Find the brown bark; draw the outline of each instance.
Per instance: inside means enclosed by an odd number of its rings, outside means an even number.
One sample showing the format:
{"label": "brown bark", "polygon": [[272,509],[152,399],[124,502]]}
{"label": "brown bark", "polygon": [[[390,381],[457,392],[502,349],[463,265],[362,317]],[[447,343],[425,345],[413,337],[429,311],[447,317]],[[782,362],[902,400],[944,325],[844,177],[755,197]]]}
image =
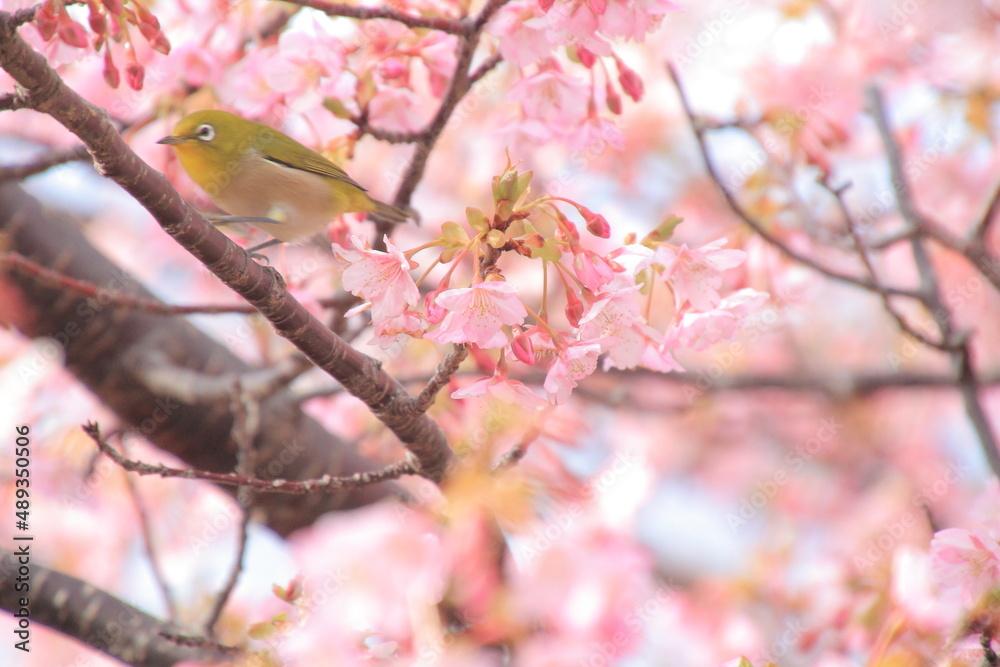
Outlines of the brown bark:
{"label": "brown bark", "polygon": [[[188,405],[149,390],[138,373],[138,366],[162,354],[171,365],[211,375],[247,372],[254,369],[181,318],[148,314],[105,305],[70,292],[41,285],[32,279],[11,272],[0,277],[8,301],[21,301],[19,307],[8,307],[5,315],[26,337],[50,337],[64,348],[66,367],[104,403],[155,444],[196,468],[230,473],[236,465],[236,447],[230,435],[233,419],[227,398]],[[7,249],[80,280],[151,299],[156,298],[97,251],[78,230],[51,213],[43,212],[39,203],[14,184],[0,185],[0,229],[5,235]],[[264,478],[308,479],[328,475],[346,475],[377,468],[301,412],[290,393],[283,389],[261,403],[261,430],[256,439],[258,475]],[[281,535],[310,524],[323,512],[368,504],[391,493],[389,485],[383,484],[337,493],[289,497],[277,495],[260,496],[258,503],[265,513],[263,520]]]}

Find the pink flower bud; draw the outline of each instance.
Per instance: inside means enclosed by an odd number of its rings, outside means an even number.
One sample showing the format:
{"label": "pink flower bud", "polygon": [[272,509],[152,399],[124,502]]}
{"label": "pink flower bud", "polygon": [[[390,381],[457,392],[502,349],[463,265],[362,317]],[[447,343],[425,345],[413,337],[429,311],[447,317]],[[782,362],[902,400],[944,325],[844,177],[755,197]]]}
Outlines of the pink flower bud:
{"label": "pink flower bud", "polygon": [[527,333],[521,332],[513,338],[511,345],[511,349],[515,357],[520,361],[528,365],[535,365],[535,358],[533,344]]}
{"label": "pink flower bud", "polygon": [[589,69],[593,66],[596,61],[596,56],[586,48],[578,46],[577,49],[577,56],[582,64]]}
{"label": "pink flower bud", "polygon": [[127,82],[130,88],[137,91],[142,89],[144,78],[144,66],[134,60],[133,61],[127,63],[125,71]]}
{"label": "pink flower bud", "polygon": [[427,294],[424,299],[424,313],[429,325],[437,324],[441,322],[447,314],[447,310],[435,302],[437,296],[448,288],[447,283],[443,283],[435,290]]}
{"label": "pink flower bud", "polygon": [[615,60],[619,71],[619,82],[624,92],[630,96],[636,102],[640,101],[644,91],[644,86],[642,81],[638,74],[626,65],[622,60],[615,56]]}
{"label": "pink flower bud", "polygon": [[160,29],[149,23],[139,23],[139,29],[141,34],[145,37],[152,48],[157,51],[165,55],[169,54],[171,47],[170,43]]}
{"label": "pink flower bud", "polygon": [[112,58],[109,45],[104,52],[104,68],[103,73],[106,83],[113,89],[118,87],[120,83],[120,73],[113,61]]}
{"label": "pink flower bud", "polygon": [[547,13],[554,3],[554,0],[539,0],[539,6],[542,10],[542,11]]}
{"label": "pink flower bud", "polygon": [[602,15],[605,13],[607,6],[607,0],[587,0],[588,5],[594,13],[598,15]]}
{"label": "pink flower bud", "polygon": [[52,4],[50,3],[43,6],[36,14],[34,24],[43,40],[48,41],[52,39],[56,32],[59,24]]}
{"label": "pink flower bud", "polygon": [[600,238],[610,238],[610,225],[603,216],[580,206],[580,212],[585,218],[587,230],[592,234]]}
{"label": "pink flower bud", "polygon": [[622,112],[622,101],[620,96],[613,86],[611,84],[609,80],[606,84],[606,99],[608,108],[613,114],[620,115]]}
{"label": "pink flower bud", "polygon": [[123,4],[121,0],[102,0],[105,7],[112,13],[116,15],[120,14],[122,10]]}
{"label": "pink flower bud", "polygon": [[93,33],[100,37],[106,35],[107,31],[107,24],[106,17],[101,13],[97,7],[91,6],[88,18],[89,25]]}
{"label": "pink flower bud", "polygon": [[67,15],[60,19],[58,27],[58,33],[61,40],[67,44],[79,48],[87,48],[88,44],[88,36],[84,27]]}
{"label": "pink flower bud", "polygon": [[567,303],[565,313],[570,325],[575,328],[579,327],[581,319],[585,312],[584,305],[580,299],[572,289],[566,288]]}

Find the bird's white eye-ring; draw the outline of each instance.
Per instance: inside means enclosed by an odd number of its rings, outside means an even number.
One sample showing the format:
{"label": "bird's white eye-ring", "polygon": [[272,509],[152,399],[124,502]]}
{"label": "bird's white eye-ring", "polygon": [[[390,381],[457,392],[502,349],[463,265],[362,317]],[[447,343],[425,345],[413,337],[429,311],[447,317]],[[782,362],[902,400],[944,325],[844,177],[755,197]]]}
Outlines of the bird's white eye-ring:
{"label": "bird's white eye-ring", "polygon": [[200,140],[210,142],[215,138],[216,134],[214,127],[209,124],[202,124],[197,129],[196,137]]}

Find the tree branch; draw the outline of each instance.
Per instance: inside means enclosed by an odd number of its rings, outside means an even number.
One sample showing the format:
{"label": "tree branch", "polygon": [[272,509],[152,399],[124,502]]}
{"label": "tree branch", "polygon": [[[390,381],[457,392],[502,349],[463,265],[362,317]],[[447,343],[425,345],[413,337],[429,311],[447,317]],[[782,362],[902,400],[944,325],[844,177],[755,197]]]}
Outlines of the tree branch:
{"label": "tree branch", "polygon": [[409,460],[387,466],[381,470],[336,477],[325,475],[321,478],[302,481],[292,481],[280,478],[266,479],[242,476],[235,473],[218,473],[194,469],[181,469],[135,461],[125,457],[104,440],[97,424],[86,424],[82,429],[97,444],[98,448],[124,470],[142,475],[149,475],[171,478],[206,480],[222,486],[247,487],[261,493],[296,495],[305,495],[319,492],[332,493],[393,480],[403,476],[420,474],[419,469]]}
{"label": "tree branch", "polygon": [[[0,287],[7,298],[3,318],[27,337],[48,339],[42,350],[59,349],[55,356],[39,352],[20,362],[21,377],[35,377],[63,358],[65,366],[130,428],[195,469],[230,473],[236,464],[228,393],[217,400],[182,401],[150,388],[144,378],[158,358],[175,371],[182,369],[201,374],[211,372],[230,379],[247,376],[250,384],[282,372],[256,368],[239,359],[226,347],[179,318],[166,318],[116,307],[115,298],[157,301],[133,276],[114,265],[92,247],[76,226],[58,218],[52,209],[45,210],[16,183],[0,184],[0,229],[7,247],[33,264],[50,266],[66,279],[96,286],[93,299],[59,286],[48,287],[18,271],[0,271]],[[292,480],[346,475],[378,467],[302,411],[299,396],[284,388],[262,402],[262,419],[269,425],[258,436],[258,478],[279,477]],[[369,504],[395,492],[391,484],[295,498],[273,496],[260,502],[261,521],[282,535],[309,524],[324,512]]]}
{"label": "tree branch", "polygon": [[79,137],[89,149],[101,173],[117,182],[153,215],[161,227],[227,285],[257,308],[281,335],[285,337],[318,366],[338,380],[353,395],[361,400],[401,441],[418,459],[421,474],[434,481],[442,481],[454,456],[440,427],[426,415],[412,417],[397,410],[410,398],[403,387],[381,369],[379,362],[357,351],[314,318],[285,288],[283,281],[273,269],[261,267],[209,223],[177,194],[166,178],[141,161],[119,135],[103,110],[95,107],[66,86],[41,55],[34,51],[11,27],[11,13],[0,13],[0,64],[25,90],[32,107],[53,117]]}
{"label": "tree branch", "polygon": [[711,178],[730,209],[759,236],[786,256],[834,280],[851,284],[876,293],[882,290],[891,295],[919,298],[919,294],[915,291],[892,287],[883,287],[876,285],[869,279],[842,273],[827,267],[787,244],[766,228],[766,226],[749,214],[732,193],[727,190],[708,150],[706,132],[711,128],[700,121],[695,114],[686,95],[675,67],[670,63],[668,70],[676,86],[683,109],[695,134],[699,150]]}
{"label": "tree branch", "polygon": [[59,165],[74,161],[89,159],[89,154],[85,146],[78,146],[71,149],[62,151],[55,151],[31,163],[20,165],[0,167],[0,182],[10,180],[22,180],[45,171]]}
{"label": "tree branch", "polygon": [[55,571],[33,562],[26,566],[9,550],[0,548],[0,607],[14,614],[21,609],[20,599],[25,593],[15,591],[15,577],[22,576],[19,567],[30,567],[30,621],[47,626],[127,664],[139,667],[169,667],[183,661],[229,661],[237,651],[233,649],[182,646],[165,638],[163,633],[178,633],[180,628],[149,615],[91,584]]}
{"label": "tree branch", "polygon": [[379,7],[367,7],[331,2],[327,0],[286,0],[293,4],[323,12],[330,16],[352,18],[361,20],[382,19],[387,19],[399,22],[411,28],[420,28],[436,30],[452,34],[460,35],[466,33],[468,29],[466,20],[437,17],[426,17],[403,13],[396,10]]}

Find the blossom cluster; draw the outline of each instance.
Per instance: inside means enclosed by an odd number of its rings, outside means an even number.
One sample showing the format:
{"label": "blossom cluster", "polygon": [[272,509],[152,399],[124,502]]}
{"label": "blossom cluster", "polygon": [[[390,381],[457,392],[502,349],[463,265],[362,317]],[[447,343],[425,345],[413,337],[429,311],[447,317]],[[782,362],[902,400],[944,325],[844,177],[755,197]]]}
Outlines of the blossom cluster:
{"label": "blossom cluster", "polygon": [[[595,371],[603,356],[603,368],[631,369],[639,366],[659,371],[683,370],[673,354],[680,347],[699,349],[735,338],[744,323],[769,296],[748,287],[722,297],[723,273],[740,265],[746,257],[745,251],[725,248],[726,238],[695,248],[667,242],[680,219],[671,218],[640,242],[634,239],[605,254],[589,249],[576,224],[563,214],[557,204],[569,205],[581,215],[591,236],[610,237],[610,226],[604,217],[572,201],[548,196],[529,200],[531,174],[509,166],[493,182],[495,209],[491,216],[471,207],[466,214],[471,236],[457,223],[447,223],[435,241],[405,253],[386,237],[386,251],[373,250],[353,236],[351,248],[336,246],[335,253],[343,265],[343,287],[366,302],[352,312],[370,308],[375,335],[372,342],[386,349],[405,337],[426,338],[442,344],[466,344],[484,350],[500,350],[493,374],[453,393],[454,398],[485,396],[535,409],[544,401],[511,375],[509,363],[546,367],[544,387],[549,402],[564,403],[578,382]],[[523,302],[517,282],[507,279],[498,259],[506,251],[541,263],[543,275],[561,285],[565,301],[562,318],[551,317],[547,293],[537,313]],[[427,248],[444,249],[435,261],[452,265],[435,289],[422,298],[410,271],[417,266],[410,257]],[[650,325],[640,303],[651,298],[661,284],[673,294],[674,316],[664,332]],[[459,257],[471,257],[478,270],[471,286],[453,285]]]}

